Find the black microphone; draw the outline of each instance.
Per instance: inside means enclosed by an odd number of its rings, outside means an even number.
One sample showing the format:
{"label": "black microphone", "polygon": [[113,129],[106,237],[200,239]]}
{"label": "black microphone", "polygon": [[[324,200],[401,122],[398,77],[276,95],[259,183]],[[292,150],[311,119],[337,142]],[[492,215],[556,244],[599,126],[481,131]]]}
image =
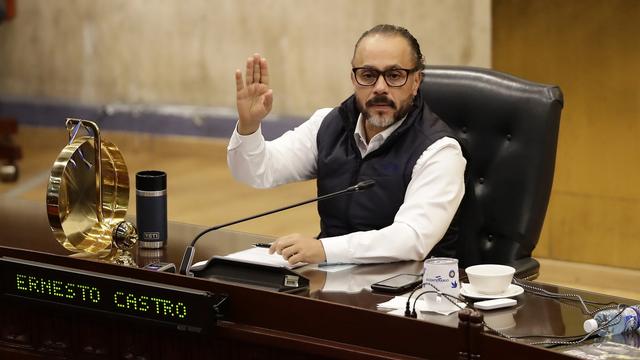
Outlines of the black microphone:
{"label": "black microphone", "polygon": [[212,227],[206,229],[197,235],[186,249],[179,267],[179,272],[180,274],[192,276],[193,275],[190,271],[195,253],[195,245],[199,238],[200,238],[207,233],[229,226],[268,215],[303,205],[313,202],[325,200],[331,198],[348,193],[357,192],[371,188],[375,185],[375,180],[367,179],[345,189],[332,193],[324,195],[286,206],[255,215]]}

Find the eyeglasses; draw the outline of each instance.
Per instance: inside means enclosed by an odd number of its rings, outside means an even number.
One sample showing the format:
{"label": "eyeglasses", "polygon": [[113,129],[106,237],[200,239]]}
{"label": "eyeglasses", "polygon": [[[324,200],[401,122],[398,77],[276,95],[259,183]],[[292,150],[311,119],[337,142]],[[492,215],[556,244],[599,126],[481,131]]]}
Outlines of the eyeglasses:
{"label": "eyeglasses", "polygon": [[394,68],[382,71],[369,67],[360,67],[351,69],[358,84],[362,86],[373,86],[378,80],[381,74],[389,87],[401,87],[405,85],[408,79],[409,74],[417,70],[417,68],[408,69],[400,68]]}

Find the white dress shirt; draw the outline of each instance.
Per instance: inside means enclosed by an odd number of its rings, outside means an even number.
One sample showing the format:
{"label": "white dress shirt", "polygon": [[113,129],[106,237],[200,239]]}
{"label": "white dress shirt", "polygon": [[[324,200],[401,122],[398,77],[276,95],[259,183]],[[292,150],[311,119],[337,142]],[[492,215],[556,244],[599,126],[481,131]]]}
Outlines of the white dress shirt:
{"label": "white dress shirt", "polygon": [[[464,172],[466,164],[459,143],[452,138],[444,137],[435,142],[425,150],[414,166],[411,179],[405,193],[404,201],[396,214],[392,224],[379,230],[360,231],[340,236],[321,238],[328,263],[369,263],[408,260],[422,260],[444,235],[464,195]],[[272,141],[265,141],[260,128],[254,133],[243,137],[235,129],[228,146],[227,160],[232,173],[237,180],[258,188],[268,188],[291,182],[315,178],[317,171],[317,151],[316,135],[323,120],[332,108],[317,110],[306,122]],[[377,134],[367,144],[360,115],[353,135],[363,158],[379,147],[404,119]]]}

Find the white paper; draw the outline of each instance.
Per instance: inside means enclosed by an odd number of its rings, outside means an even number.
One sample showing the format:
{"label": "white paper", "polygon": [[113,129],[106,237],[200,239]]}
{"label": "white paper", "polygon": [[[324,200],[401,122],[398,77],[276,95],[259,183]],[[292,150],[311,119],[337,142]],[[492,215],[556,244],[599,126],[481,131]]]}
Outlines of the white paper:
{"label": "white paper", "polygon": [[290,265],[282,256],[275,253],[270,255],[268,252],[269,248],[254,247],[224,256],[220,256],[223,258],[264,265],[278,267],[285,267],[291,269],[306,265],[306,263],[298,263],[294,265]]}
{"label": "white paper", "polygon": [[[407,297],[401,296],[397,296],[384,303],[377,304],[377,307],[381,309],[392,309],[395,310],[389,313],[397,315],[404,315],[404,311],[406,307]],[[431,309],[425,300],[419,299],[416,303],[415,307],[417,311],[426,312],[433,312],[444,315],[448,315],[459,310],[466,307],[466,303],[458,302],[457,305],[461,307],[454,310],[446,311],[438,311]],[[410,305],[411,309],[413,309],[413,305],[415,298],[411,298]]]}

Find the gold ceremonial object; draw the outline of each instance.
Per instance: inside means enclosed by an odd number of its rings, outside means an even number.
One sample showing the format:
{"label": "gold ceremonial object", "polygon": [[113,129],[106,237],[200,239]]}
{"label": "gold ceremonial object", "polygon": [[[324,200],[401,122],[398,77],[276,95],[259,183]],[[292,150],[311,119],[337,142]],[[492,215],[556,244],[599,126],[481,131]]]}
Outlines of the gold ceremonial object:
{"label": "gold ceremonial object", "polygon": [[[124,221],[129,199],[129,180],[127,168],[123,156],[114,144],[100,138],[100,130],[94,122],[77,119],[67,119],[66,126],[69,133],[69,141],[53,164],[47,190],[46,200],[49,223],[55,237],[62,246],[71,251],[90,255],[95,254],[113,257],[118,250],[129,249],[137,239],[137,232],[134,225]],[[82,128],[88,135],[77,135]]]}

